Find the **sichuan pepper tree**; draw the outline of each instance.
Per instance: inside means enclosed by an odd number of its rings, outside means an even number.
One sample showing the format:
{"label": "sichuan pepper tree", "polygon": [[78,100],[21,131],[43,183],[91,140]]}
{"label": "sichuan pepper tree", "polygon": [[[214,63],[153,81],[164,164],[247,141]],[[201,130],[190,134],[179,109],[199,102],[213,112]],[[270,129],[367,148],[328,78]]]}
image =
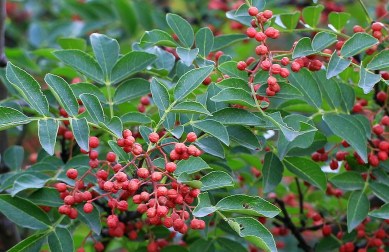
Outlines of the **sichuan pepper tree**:
{"label": "sichuan pepper tree", "polygon": [[[20,169],[23,150],[17,146],[10,147],[2,158],[13,171],[2,176],[0,190],[9,193],[0,195],[0,211],[19,226],[37,231],[8,251],[39,251],[43,245],[52,251],[77,251],[114,249],[119,247],[137,251],[258,251],[277,251],[277,247],[289,251],[385,251],[389,214],[387,191],[389,187],[388,164],[389,142],[386,130],[389,125],[387,94],[389,56],[386,49],[387,25],[382,22],[386,15],[372,19],[361,1],[358,7],[365,11],[368,27],[354,26],[352,35],[342,31],[351,15],[340,12],[322,13],[328,15],[329,29],[317,27],[324,7],[320,5],[306,7],[300,12],[276,15],[265,7],[265,2],[252,0],[227,11],[226,16],[236,22],[241,34],[226,34],[215,37],[210,27],[194,28],[185,19],[175,14],[167,14],[166,21],[170,30],[147,30],[140,41],[132,45],[132,51],[122,56],[117,40],[95,32],[90,37],[91,53],[76,49],[57,50],[52,54],[65,65],[79,72],[80,76],[70,81],[49,72],[41,81],[48,88],[43,88],[31,75],[11,62],[7,64],[5,82],[13,96],[0,106],[0,130],[35,123],[42,148],[33,165]],[[272,49],[273,42],[290,32],[312,32],[312,37],[302,37],[290,48]],[[246,59],[224,53],[233,42],[253,41],[247,45],[253,56]],[[56,156],[56,146],[62,148]],[[299,22],[304,28],[296,28]]]}

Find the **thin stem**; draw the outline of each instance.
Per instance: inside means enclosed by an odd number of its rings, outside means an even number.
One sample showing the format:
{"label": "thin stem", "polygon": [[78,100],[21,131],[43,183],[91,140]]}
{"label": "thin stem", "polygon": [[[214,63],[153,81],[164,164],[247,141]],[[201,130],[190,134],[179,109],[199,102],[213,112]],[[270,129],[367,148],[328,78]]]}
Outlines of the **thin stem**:
{"label": "thin stem", "polygon": [[112,119],[114,115],[113,108],[113,104],[111,92],[110,85],[111,85],[108,81],[106,84],[107,90],[108,100],[110,111],[110,118]]}

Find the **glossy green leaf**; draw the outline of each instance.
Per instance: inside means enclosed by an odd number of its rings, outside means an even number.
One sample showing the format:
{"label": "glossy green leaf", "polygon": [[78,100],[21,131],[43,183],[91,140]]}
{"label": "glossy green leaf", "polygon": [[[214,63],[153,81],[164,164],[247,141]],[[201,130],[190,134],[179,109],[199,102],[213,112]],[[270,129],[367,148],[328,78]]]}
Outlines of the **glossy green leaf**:
{"label": "glossy green leaf", "polygon": [[297,25],[301,15],[301,12],[299,11],[297,11],[293,13],[286,13],[280,14],[280,18],[282,23],[286,28],[286,29],[290,30],[295,29]]}
{"label": "glossy green leaf", "polygon": [[48,102],[45,96],[42,92],[39,83],[29,74],[25,71],[9,62],[6,68],[6,76],[9,82],[17,89],[20,94],[30,106],[40,114],[43,115],[48,115],[49,111]]}
{"label": "glossy green leaf", "polygon": [[318,6],[313,6],[305,7],[302,12],[303,18],[306,24],[307,24],[312,27],[316,27],[318,25],[321,15],[322,11],[324,10],[324,6],[320,5],[316,5]]}
{"label": "glossy green leaf", "polygon": [[175,87],[174,94],[174,99],[177,101],[184,99],[187,96],[198,87],[199,87],[205,78],[213,71],[214,67],[212,66],[206,66],[208,67],[203,67],[192,70],[189,71],[182,76],[181,77],[178,81]]}
{"label": "glossy green leaf", "polygon": [[86,53],[80,50],[74,49],[69,49],[67,50],[56,51],[52,53],[60,60],[78,71],[82,73],[91,79],[96,81],[100,83],[104,83],[104,76],[103,71],[97,62],[93,57]]}
{"label": "glossy green leaf", "polygon": [[139,78],[134,78],[123,82],[123,83],[119,85],[115,92],[113,99],[114,103],[119,104],[126,102],[128,102],[133,99],[141,97],[150,93],[150,82],[147,80]]}
{"label": "glossy green leaf", "polygon": [[314,76],[325,99],[331,108],[335,109],[335,108],[339,107],[342,100],[340,89],[335,79],[333,78],[327,79],[325,70],[323,70],[315,72]]}
{"label": "glossy green leaf", "polygon": [[366,141],[367,141],[365,131],[363,125],[356,119],[353,116],[344,114],[340,115],[332,114],[327,114],[323,116],[323,119],[327,124],[333,133],[346,141],[355,149],[362,159],[366,162],[367,158]]}
{"label": "glossy green leaf", "polygon": [[383,69],[389,67],[389,52],[388,50],[384,50],[380,52],[367,64],[366,68],[370,70],[378,70]]}
{"label": "glossy green leaf", "polygon": [[211,115],[211,114],[201,103],[193,101],[185,101],[178,104],[171,109],[171,112],[177,113],[181,113],[200,114]]}
{"label": "glossy green leaf", "polygon": [[389,219],[389,203],[383,204],[380,208],[373,211],[368,214],[371,216],[377,218],[385,219]]}
{"label": "glossy green leaf", "polygon": [[229,136],[227,131],[225,127],[221,123],[214,120],[208,119],[207,120],[203,120],[193,123],[193,126],[215,137],[221,141],[228,146],[229,144]]}
{"label": "glossy green leaf", "polygon": [[241,79],[236,77],[230,77],[230,78],[222,80],[222,81],[216,83],[217,87],[224,88],[239,88],[244,90],[248,92],[251,92],[251,89],[246,80]]}
{"label": "glossy green leaf", "polygon": [[383,201],[385,202],[389,202],[389,196],[387,192],[388,192],[389,188],[389,186],[383,183],[378,182],[374,181],[372,181],[369,185],[375,195]]}
{"label": "glossy green leaf", "polygon": [[232,125],[227,127],[227,131],[230,138],[230,140],[232,140],[245,147],[254,150],[258,150],[262,149],[262,148],[261,144],[256,136],[253,132],[253,131],[243,126],[239,125]]}
{"label": "glossy green leaf", "polygon": [[239,218],[229,219],[228,223],[231,227],[234,230],[238,233],[240,237],[244,238],[258,247],[268,252],[275,252],[277,251],[273,236],[272,235],[269,230],[264,227],[260,222],[253,218],[249,217],[237,217]]}
{"label": "glossy green leaf", "polygon": [[121,120],[123,123],[124,124],[128,123],[135,124],[150,124],[151,122],[151,118],[146,115],[142,113],[138,112],[130,112],[123,115],[122,114]]}
{"label": "glossy green leaf", "polygon": [[[272,98],[285,99],[285,100],[296,99],[303,99],[303,94],[297,88],[292,85],[288,83],[282,82],[278,82],[279,85],[281,89],[280,90],[280,91],[275,94]],[[266,89],[268,88],[268,84],[263,84],[257,91],[258,94],[263,96],[267,96],[266,93]]]}
{"label": "glossy green leaf", "polygon": [[218,209],[210,203],[209,194],[208,192],[203,192],[198,195],[198,203],[196,207],[193,211],[193,215],[196,217],[204,217],[216,211]]}
{"label": "glossy green leaf", "polygon": [[338,82],[338,84],[340,91],[342,99],[341,106],[343,110],[343,111],[348,112],[352,110],[354,104],[355,98],[355,91],[353,87],[345,83]]}
{"label": "glossy green leaf", "polygon": [[249,215],[256,216],[263,216],[271,218],[279,214],[280,210],[276,206],[265,200],[257,196],[239,195],[233,195],[226,197],[219,201],[216,205],[219,211],[236,213]]}
{"label": "glossy green leaf", "polygon": [[379,74],[374,74],[374,73],[369,71],[362,66],[361,65],[360,72],[360,79],[358,85],[358,86],[362,88],[365,94],[367,94],[373,89],[374,85],[380,81],[381,77],[381,75]]}
{"label": "glossy green leaf", "polygon": [[62,48],[63,49],[78,49],[82,51],[85,51],[87,46],[86,40],[81,38],[60,38],[58,39],[58,43]]}
{"label": "glossy green leaf", "polygon": [[0,196],[0,211],[10,220],[16,224],[22,227],[33,229],[42,229],[50,227],[51,222],[47,214],[41,209],[36,205],[25,199],[21,198],[17,196],[13,197],[10,195],[4,194]]}
{"label": "glossy green leaf", "polygon": [[40,141],[42,147],[49,155],[53,155],[56,142],[56,139],[59,126],[59,122],[57,120],[53,119],[40,119],[38,122],[38,131],[39,143]]}
{"label": "glossy green leaf", "polygon": [[292,85],[296,87],[304,96],[305,97],[305,101],[312,106],[317,108],[321,108],[322,103],[322,99],[320,90],[317,82],[310,71],[304,68],[297,73],[291,71],[289,76],[288,79]]}
{"label": "glossy green leaf", "polygon": [[218,244],[226,251],[231,252],[238,252],[236,251],[242,252],[246,252],[248,251],[246,247],[243,246],[240,242],[225,238],[221,237],[218,237],[217,240]]}
{"label": "glossy green leaf", "polygon": [[138,51],[133,51],[127,54],[126,54],[119,59],[113,67],[111,73],[111,83],[117,83],[130,76],[136,73],[145,69],[155,61],[157,57],[156,55]]}
{"label": "glossy green leaf", "polygon": [[248,80],[248,76],[247,72],[243,71],[241,71],[238,69],[237,68],[237,63],[239,62],[231,61],[226,61],[228,62],[224,62],[218,66],[218,69],[223,73],[231,77],[239,78],[246,81]]}
{"label": "glossy green leaf", "polygon": [[284,164],[287,169],[298,177],[321,189],[321,190],[325,191],[327,187],[327,180],[325,175],[318,164],[312,160],[301,157],[289,157],[284,159]]}
{"label": "glossy green leaf", "polygon": [[35,189],[44,187],[44,186],[48,179],[38,179],[40,178],[34,176],[27,173],[25,174],[21,174],[18,177],[14,182],[12,189],[10,193],[13,197],[14,196],[18,193],[27,189]]}
{"label": "glossy green leaf", "polygon": [[170,96],[168,91],[166,87],[160,82],[157,79],[153,78],[150,85],[153,98],[154,101],[159,110],[163,112],[167,111],[168,108],[170,104]]}
{"label": "glossy green leaf", "polygon": [[354,191],[350,196],[348,200],[347,211],[347,226],[349,234],[353,229],[354,229],[367,217],[370,207],[370,203],[368,197],[361,191]]}
{"label": "glossy green leaf", "polygon": [[205,191],[212,190],[225,187],[230,187],[234,185],[234,182],[232,177],[227,173],[223,171],[213,171],[202,177],[200,180],[202,183],[201,191]]}
{"label": "glossy green leaf", "polygon": [[85,204],[78,204],[74,207],[76,208],[78,213],[78,217],[77,218],[89,227],[92,231],[98,235],[100,234],[102,226],[100,217],[100,213],[97,207],[95,206],[92,212],[88,213],[85,213],[83,210],[83,205]]}
{"label": "glossy green leaf", "polygon": [[164,247],[159,251],[162,252],[188,252],[188,249],[180,245],[170,245],[165,247]]}
{"label": "glossy green leaf", "polygon": [[350,171],[349,172],[345,172],[338,174],[330,179],[329,181],[334,185],[339,188],[343,190],[360,190],[364,188],[365,182],[360,174],[356,172]]}
{"label": "glossy green leaf", "polygon": [[14,127],[31,122],[31,119],[22,113],[17,110],[13,108],[5,107],[0,107],[0,130],[2,130]]}
{"label": "glossy green leaf", "polygon": [[295,46],[294,50],[292,55],[293,59],[299,58],[310,55],[315,54],[315,52],[317,51],[313,50],[311,43],[311,39],[307,37],[304,37],[299,40]]}
{"label": "glossy green leaf", "polygon": [[329,21],[332,26],[337,30],[339,31],[346,25],[348,21],[351,16],[349,13],[337,12],[331,12],[328,16]]}
{"label": "glossy green leaf", "polygon": [[325,49],[333,44],[338,41],[337,38],[337,36],[335,34],[323,31],[316,34],[312,41],[312,46],[313,50],[317,51],[321,51]]}
{"label": "glossy green leaf", "polygon": [[77,116],[78,114],[79,109],[79,105],[75,96],[72,90],[67,82],[62,78],[58,76],[50,74],[45,75],[45,81],[61,106],[70,116]]}
{"label": "glossy green leaf", "polygon": [[218,94],[212,97],[211,100],[217,102],[222,102],[234,104],[238,104],[244,106],[255,107],[256,105],[253,98],[252,98],[251,94],[246,91],[242,89],[236,88],[226,88],[221,90]]}
{"label": "glossy green leaf", "polygon": [[207,169],[211,169],[209,166],[202,158],[198,157],[193,157],[193,156],[186,160],[182,160],[177,163],[177,168],[175,172],[174,173],[175,176],[179,176],[180,174],[184,172],[188,174],[189,175],[197,172],[203,170]]}
{"label": "glossy green leaf", "polygon": [[72,236],[68,230],[68,229],[57,227],[54,231],[49,234],[48,239],[48,243],[51,251],[66,252],[72,252],[74,251],[74,247],[73,240]]}
{"label": "glossy green leaf", "polygon": [[173,31],[177,36],[182,44],[186,47],[191,48],[194,42],[194,33],[192,28],[190,24],[184,19],[178,15],[170,13],[166,15],[166,20],[168,24]]}
{"label": "glossy green leaf", "polygon": [[263,189],[265,193],[273,191],[278,185],[281,182],[284,169],[284,167],[282,163],[276,155],[272,152],[267,152],[264,159],[264,162],[262,170],[263,180]]}
{"label": "glossy green leaf", "polygon": [[71,88],[73,92],[77,99],[79,99],[80,95],[87,93],[95,95],[101,102],[107,102],[107,100],[103,92],[96,86],[92,84],[88,83],[76,83],[78,84],[74,84],[70,85]]}
{"label": "glossy green leaf", "polygon": [[58,196],[58,192],[55,188],[51,187],[44,187],[40,189],[35,191],[28,196],[28,200],[36,204],[41,205],[53,207],[58,207],[64,204],[62,199]]}
{"label": "glossy green leaf", "polygon": [[247,35],[243,34],[229,34],[225,35],[220,35],[215,37],[214,40],[214,44],[212,50],[212,51],[216,51],[220,50],[237,42],[244,40],[248,38]]}
{"label": "glossy green leaf", "polygon": [[90,135],[89,131],[89,127],[86,119],[84,118],[79,119],[73,118],[70,121],[70,122],[75,139],[77,143],[80,147],[81,148],[85,150],[89,150],[89,135]]}
{"label": "glossy green leaf", "polygon": [[124,29],[130,34],[134,34],[137,30],[138,25],[136,24],[138,23],[136,10],[133,6],[131,2],[124,0],[118,0],[113,2],[112,3],[112,4],[117,12],[121,22],[120,22]]}
{"label": "glossy green leaf", "polygon": [[342,245],[340,240],[339,240],[333,235],[326,237],[321,238],[317,245],[316,250],[315,252],[331,252],[338,248]]}
{"label": "glossy green leaf", "polygon": [[211,51],[213,47],[214,43],[214,36],[211,30],[207,27],[202,27],[204,28],[199,29],[196,34],[195,39],[196,46],[199,50],[199,54],[204,57],[207,57],[208,55]]}
{"label": "glossy green leaf", "polygon": [[185,65],[189,67],[189,65],[190,67],[197,56],[199,49],[198,48],[192,49],[182,48],[184,47],[179,47],[175,49],[177,54]]}
{"label": "glossy green leaf", "polygon": [[370,35],[366,33],[355,33],[351,38],[346,41],[342,47],[341,52],[341,56],[346,57],[350,57],[360,53],[374,45],[378,43],[378,40]]}
{"label": "glossy green leaf", "polygon": [[94,54],[103,72],[107,79],[109,79],[110,74],[113,67],[117,61],[119,56],[119,45],[117,40],[110,38],[102,34],[94,33],[90,36],[90,40]]}
{"label": "glossy green leaf", "polygon": [[224,158],[225,158],[225,152],[221,142],[217,139],[211,136],[208,136],[206,137],[196,141],[195,143],[200,149],[209,154],[217,157]]}
{"label": "glossy green leaf", "polygon": [[48,234],[47,232],[43,233],[37,233],[30,236],[20,242],[7,251],[8,252],[34,252],[41,251],[41,248],[46,240],[46,238]]}
{"label": "glossy green leaf", "polygon": [[192,188],[198,188],[198,189],[202,187],[202,182],[198,180],[192,179],[190,178],[186,172],[182,172],[179,176],[178,175],[177,182],[188,185],[189,186]]}
{"label": "glossy green leaf", "polygon": [[24,152],[24,150],[22,146],[15,145],[10,147],[4,152],[3,158],[4,162],[10,169],[15,170],[20,169],[23,162]]}
{"label": "glossy green leaf", "polygon": [[327,71],[327,79],[329,79],[341,73],[350,66],[350,64],[352,60],[350,59],[346,59],[340,56],[338,56],[337,51],[334,51],[334,52],[332,55],[328,64]]}
{"label": "glossy green leaf", "polygon": [[99,100],[95,95],[89,94],[83,94],[79,96],[82,102],[92,119],[95,124],[97,124],[100,122],[104,123],[104,112]]}
{"label": "glossy green leaf", "polygon": [[142,38],[141,37],[140,45],[142,48],[146,48],[151,47],[156,45],[172,47],[177,47],[177,45],[171,35],[164,31],[156,29],[150,31],[146,31]]}
{"label": "glossy green leaf", "polygon": [[129,154],[124,151],[123,148],[118,146],[116,141],[112,140],[109,140],[108,143],[111,148],[113,151],[117,156],[120,161],[125,161],[130,162],[129,158]]}
{"label": "glossy green leaf", "polygon": [[209,240],[205,240],[201,238],[199,239],[197,239],[191,246],[189,251],[192,252],[213,252],[217,251],[215,249],[214,241],[210,239]]}

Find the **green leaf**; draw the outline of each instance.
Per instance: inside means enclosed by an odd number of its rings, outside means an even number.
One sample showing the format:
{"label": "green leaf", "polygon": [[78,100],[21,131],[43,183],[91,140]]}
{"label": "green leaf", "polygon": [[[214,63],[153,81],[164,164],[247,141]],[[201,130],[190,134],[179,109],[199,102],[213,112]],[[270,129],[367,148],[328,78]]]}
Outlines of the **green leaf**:
{"label": "green leaf", "polygon": [[218,94],[212,97],[211,100],[217,102],[222,102],[234,104],[238,104],[244,106],[255,107],[256,105],[251,95],[251,94],[244,90],[239,88],[226,88],[221,90]]}
{"label": "green leaf", "polygon": [[321,70],[316,72],[315,72],[314,76],[324,97],[331,108],[335,109],[335,108],[339,107],[340,104],[342,100],[340,89],[337,83],[334,79],[335,78],[331,78],[327,80],[325,70]]}
{"label": "green leaf", "polygon": [[117,156],[120,161],[125,161],[130,162],[128,153],[124,152],[123,148],[118,146],[116,141],[110,140],[109,139],[108,143],[111,148]]}
{"label": "green leaf", "polygon": [[198,87],[199,87],[203,80],[213,71],[214,67],[215,66],[206,66],[208,67],[203,67],[192,70],[189,71],[182,76],[181,77],[178,81],[175,87],[174,92],[174,99],[177,101],[184,99],[187,96]]}
{"label": "green leaf", "polygon": [[389,202],[389,196],[387,192],[388,192],[389,188],[389,186],[385,184],[378,182],[372,181],[369,185],[372,190],[377,197],[381,199],[381,200],[385,202]]}
{"label": "green leaf", "polygon": [[184,172],[179,175],[177,179],[177,182],[188,185],[189,186],[192,188],[196,188],[200,189],[202,186],[202,182],[198,180],[194,180],[190,178],[188,174],[185,172]]}
{"label": "green leaf", "polygon": [[216,205],[219,211],[236,213],[249,215],[256,216],[263,216],[267,217],[272,218],[279,214],[280,210],[276,206],[265,200],[257,196],[239,195],[232,195],[227,197],[226,197],[219,201]]}
{"label": "green leaf", "polygon": [[63,49],[78,49],[82,51],[85,51],[87,46],[86,40],[81,38],[60,38],[58,39],[58,43],[62,48]]}
{"label": "green leaf", "polygon": [[248,1],[250,5],[251,6],[252,6],[256,7],[259,11],[263,10],[266,4],[266,0],[248,0]]}
{"label": "green leaf", "polygon": [[288,79],[292,85],[296,87],[304,96],[305,97],[305,101],[312,106],[317,108],[321,108],[322,103],[322,99],[320,90],[318,84],[310,71],[304,68],[297,73],[291,71],[290,75],[289,75]]}
{"label": "green leaf", "polygon": [[243,34],[230,34],[226,35],[220,35],[215,37],[214,40],[214,44],[212,50],[213,52],[216,51],[220,50],[237,42],[244,40],[248,38],[247,35]]}
{"label": "green leaf", "polygon": [[150,85],[154,103],[155,103],[159,110],[163,112],[167,111],[168,107],[169,109],[170,101],[170,96],[168,91],[166,87],[159,81],[155,78],[153,78]]}
{"label": "green leaf", "polygon": [[317,52],[312,48],[311,43],[311,39],[307,37],[304,37],[299,40],[295,46],[294,50],[292,55],[293,59],[299,58],[310,55],[314,54]]}
{"label": "green leaf", "polygon": [[348,200],[347,211],[347,223],[348,231],[349,233],[354,229],[366,218],[370,208],[370,203],[367,196],[361,191],[354,191],[350,196]]}
{"label": "green leaf", "polygon": [[166,15],[166,20],[168,24],[173,31],[177,36],[182,44],[186,47],[191,48],[194,42],[194,33],[192,28],[190,24],[184,19],[178,15],[170,13]]}
{"label": "green leaf", "polygon": [[139,78],[134,78],[129,80],[128,80],[119,85],[115,92],[113,99],[114,103],[119,104],[126,102],[128,102],[133,99],[141,97],[150,93],[150,82],[147,80]]}
{"label": "green leaf", "polygon": [[340,240],[339,240],[333,235],[330,236],[321,238],[316,247],[316,252],[331,252],[338,248],[342,245]]}
{"label": "green leaf", "polygon": [[20,242],[7,251],[8,252],[34,252],[41,251],[41,248],[46,240],[46,238],[49,233],[45,232],[46,233],[37,233],[30,236]]}
{"label": "green leaf", "polygon": [[29,105],[41,115],[49,115],[49,109],[48,102],[45,96],[42,92],[39,83],[29,74],[25,71],[9,62],[8,63],[6,69],[6,76],[9,82],[14,86]]}
{"label": "green leaf", "polygon": [[343,111],[348,112],[352,110],[355,100],[355,91],[353,87],[348,84],[344,83],[338,82],[338,86],[339,86],[342,99],[341,106],[343,110]]}
{"label": "green leaf", "polygon": [[314,28],[317,26],[320,20],[321,14],[324,9],[324,6],[320,5],[316,5],[318,6],[313,6],[305,7],[302,12],[303,18],[305,22],[305,23]]}
{"label": "green leaf", "polygon": [[327,187],[327,180],[325,175],[318,164],[312,160],[301,157],[289,157],[284,159],[284,164],[288,170],[300,178],[321,189],[321,190],[325,191]]}
{"label": "green leaf", "polygon": [[126,123],[137,124],[150,124],[151,122],[151,118],[146,115],[142,113],[138,112],[131,112],[124,114],[121,118],[121,119],[124,125]]}
{"label": "green leaf", "polygon": [[238,252],[236,251],[242,252],[246,252],[248,251],[246,247],[245,247],[239,242],[225,238],[221,237],[218,237],[217,240],[218,244],[226,251],[231,252]]}
{"label": "green leaf", "polygon": [[211,169],[209,166],[202,158],[198,157],[193,157],[193,156],[186,160],[182,160],[177,163],[177,168],[175,172],[174,173],[175,176],[179,176],[184,172],[188,174],[189,175],[197,172],[203,170],[207,169]]}
{"label": "green leaf", "polygon": [[24,150],[22,146],[19,146],[15,145],[13,146],[8,148],[4,153],[3,159],[5,164],[12,170],[16,170],[20,169],[23,162],[24,154]]}
{"label": "green leaf", "polygon": [[159,251],[162,252],[188,252],[188,249],[180,245],[170,245],[165,247],[164,247]]}
{"label": "green leaf", "polygon": [[80,95],[86,93],[92,94],[98,97],[98,99],[102,102],[107,102],[107,100],[104,94],[99,88],[92,84],[88,83],[76,83],[78,84],[74,84],[70,85],[71,88],[73,92],[77,99],[79,99]]}
{"label": "green leaf", "polygon": [[297,11],[293,13],[286,13],[280,14],[280,18],[282,23],[285,27],[286,29],[290,30],[295,29],[297,25],[301,15],[301,12],[299,11]]}
{"label": "green leaf", "polygon": [[100,213],[97,207],[95,206],[92,212],[88,213],[85,213],[83,210],[83,204],[78,204],[74,207],[76,208],[78,213],[78,217],[77,218],[88,226],[92,231],[98,235],[101,233],[101,224]]}
{"label": "green leaf", "polygon": [[13,196],[14,196],[18,193],[27,189],[33,189],[40,188],[44,187],[44,186],[48,179],[40,179],[34,176],[27,173],[25,174],[20,174],[20,175],[14,182],[14,184],[10,194]]}
{"label": "green leaf", "polygon": [[58,192],[55,188],[51,187],[44,187],[40,189],[35,191],[28,196],[28,199],[32,202],[36,204],[41,205],[53,207],[58,207],[64,204],[63,200],[59,197]]}
{"label": "green leaf", "polygon": [[383,69],[389,67],[389,52],[388,50],[384,50],[374,56],[374,58],[368,63],[366,68],[370,70],[378,70]]}
{"label": "green leaf", "polygon": [[71,116],[77,116],[78,114],[79,109],[79,105],[75,96],[72,90],[69,85],[65,80],[58,76],[50,74],[45,75],[45,81],[49,87],[55,97],[63,109]]}
{"label": "green leaf", "polygon": [[140,46],[143,48],[147,48],[158,45],[161,46],[173,47],[173,48],[177,47],[177,45],[173,38],[172,39],[171,35],[164,31],[156,29],[150,31],[146,31],[142,38],[141,37]]}
{"label": "green leaf", "polygon": [[[94,33],[90,36],[90,40],[94,54],[107,80],[111,79],[110,78],[111,71],[113,67],[117,61],[119,56],[119,45],[117,40],[110,38],[102,34]],[[127,20],[131,16],[127,14]]]}
{"label": "green leaf", "polygon": [[49,218],[47,214],[40,208],[31,202],[25,199],[21,198],[17,196],[13,197],[10,195],[4,194],[0,196],[0,211],[10,220],[16,224],[22,227],[33,229],[44,229],[50,227],[51,223]]}
{"label": "green leaf", "polygon": [[0,130],[8,129],[13,127],[31,122],[31,119],[30,119],[22,113],[17,110],[13,108],[5,107],[0,107]]}
{"label": "green leaf", "polygon": [[112,3],[115,7],[115,9],[117,12],[119,16],[121,22],[120,23],[127,32],[131,35],[135,33],[137,29],[138,25],[137,24],[138,20],[137,19],[136,11],[133,7],[131,2],[124,0],[117,0]]}
{"label": "green leaf", "polygon": [[199,29],[196,34],[195,39],[196,46],[199,50],[199,55],[204,56],[202,57],[207,57],[211,51],[213,47],[214,43],[214,36],[211,30],[207,27],[202,27],[204,28]]}
{"label": "green leaf", "polygon": [[262,125],[264,121],[260,118],[252,113],[244,109],[234,108],[224,108],[213,113],[212,119],[221,123],[225,125],[246,125],[251,126]]}
{"label": "green leaf", "polygon": [[234,181],[232,177],[227,173],[223,171],[213,171],[202,177],[200,180],[202,183],[201,191],[205,191],[212,190],[224,187],[229,187],[234,185]]}
{"label": "green leaf", "polygon": [[355,118],[353,116],[344,114],[340,115],[332,114],[324,114],[323,119],[327,124],[333,133],[348,142],[357,152],[364,161],[367,162],[367,149],[366,145],[367,140],[364,128],[361,122],[360,122]]}
{"label": "green leaf", "polygon": [[[282,82],[278,82],[279,85],[281,89],[280,90],[275,96],[272,96],[275,98],[288,100],[293,99],[303,99],[303,95],[297,88],[292,85],[288,83]],[[263,84],[257,91],[258,94],[262,96],[267,96],[266,93],[266,89],[268,88],[268,84]]]}
{"label": "green leaf", "polygon": [[195,144],[202,150],[207,153],[217,157],[224,158],[225,158],[225,154],[224,149],[221,143],[218,139],[215,138],[210,136],[208,136],[206,137],[196,141]]}
{"label": "green leaf", "polygon": [[368,214],[371,216],[377,218],[385,219],[389,219],[389,203],[383,204],[380,208],[373,211]]}
{"label": "green leaf", "polygon": [[216,83],[218,88],[219,87],[224,88],[224,87],[231,88],[238,88],[243,89],[248,92],[251,92],[251,89],[247,83],[247,81],[239,78],[234,77],[230,77],[232,78],[225,79],[221,81]]}
{"label": "green leaf", "polygon": [[341,50],[341,56],[346,57],[350,57],[360,53],[364,51],[374,45],[378,43],[378,40],[370,35],[366,33],[355,33],[352,37],[345,42]]}
{"label": "green leaf", "polygon": [[208,119],[204,120],[198,121],[192,124],[195,127],[215,137],[221,141],[228,146],[229,144],[229,136],[227,131],[225,127],[221,123],[214,120]]}
{"label": "green leaf", "polygon": [[241,125],[232,125],[227,127],[227,131],[230,138],[230,140],[232,140],[245,147],[254,150],[261,150],[262,148],[261,144],[258,139],[253,132],[249,129]]}
{"label": "green leaf", "polygon": [[157,57],[156,55],[138,51],[133,51],[125,55],[120,58],[113,67],[111,73],[111,83],[115,84],[132,75],[136,73],[145,69],[155,61]]}
{"label": "green leaf", "polygon": [[349,13],[337,12],[331,12],[328,17],[329,21],[334,28],[339,31],[346,25],[348,21],[351,16]]}
{"label": "green leaf", "polygon": [[212,116],[212,115],[201,103],[193,101],[185,101],[178,104],[171,109],[171,112],[178,113],[201,114],[203,114]]}
{"label": "green leaf", "polygon": [[332,184],[339,188],[343,190],[360,190],[364,188],[365,182],[359,173],[351,171],[347,171],[349,172],[344,172],[336,175],[329,180]]}
{"label": "green leaf", "polygon": [[91,79],[96,81],[100,83],[104,83],[104,76],[103,71],[97,62],[93,57],[86,53],[82,51],[75,49],[69,49],[67,50],[56,51],[52,53],[60,60],[78,71],[82,73]]}
{"label": "green leaf", "polygon": [[185,65],[189,67],[189,65],[190,67],[197,56],[199,49],[198,48],[192,49],[182,48],[184,47],[179,47],[175,49],[177,54]]}
{"label": "green leaf", "polygon": [[228,223],[231,227],[234,230],[238,233],[240,237],[244,238],[258,247],[268,252],[277,252],[276,246],[272,235],[269,230],[264,227],[260,222],[253,218],[249,217],[237,217],[239,218],[229,219]]}
{"label": "green leaf", "polygon": [[337,38],[337,36],[335,34],[323,31],[316,34],[312,41],[312,46],[313,50],[317,51],[321,51],[326,48],[338,41]]}
{"label": "green leaf", "polygon": [[329,79],[341,73],[350,66],[350,64],[352,60],[350,59],[346,59],[342,57],[338,56],[337,51],[334,51],[334,52],[332,55],[328,64],[327,73],[327,79]]}
{"label": "green leaf", "polygon": [[94,95],[90,94],[83,94],[79,96],[83,104],[87,110],[92,119],[95,124],[97,124],[100,122],[104,123],[104,112],[102,107],[100,103],[98,98]]}
{"label": "green leaf", "polygon": [[86,118],[77,119],[75,118],[71,118],[70,123],[71,123],[71,127],[76,141],[80,147],[84,150],[90,151],[89,150],[89,134],[90,136],[89,127]]}
{"label": "green leaf", "polygon": [[53,119],[40,119],[38,122],[38,132],[39,140],[43,149],[50,155],[53,155],[56,142],[56,139],[59,126],[59,122],[57,120]]}
{"label": "green leaf", "polygon": [[198,195],[198,203],[196,207],[193,211],[193,215],[196,217],[204,217],[216,211],[218,209],[210,203],[209,194],[208,192],[203,192]]}
{"label": "green leaf", "polygon": [[54,231],[49,234],[48,239],[48,243],[51,251],[66,252],[72,252],[74,251],[74,247],[73,240],[72,236],[68,230],[68,229],[57,227]]}
{"label": "green leaf", "polygon": [[282,163],[276,155],[272,152],[267,152],[264,159],[264,162],[262,170],[263,180],[263,190],[265,193],[273,191],[278,185],[281,182],[284,169],[284,167]]}
{"label": "green leaf", "polygon": [[122,136],[123,129],[123,125],[121,119],[119,117],[115,116],[113,116],[109,122],[110,123],[103,125],[113,133],[115,134],[117,138],[121,138]]}
{"label": "green leaf", "polygon": [[215,252],[215,248],[214,241],[210,239],[211,240],[205,240],[200,238],[193,243],[190,248],[190,252]]}
{"label": "green leaf", "polygon": [[225,74],[226,74],[231,77],[239,78],[245,81],[249,80],[248,79],[248,75],[247,72],[238,70],[237,67],[237,63],[239,62],[232,61],[228,61],[223,63],[218,66],[218,69]]}
{"label": "green leaf", "polygon": [[374,85],[380,81],[381,77],[381,75],[379,74],[375,74],[371,72],[366,69],[361,65],[360,72],[360,76],[358,86],[362,88],[365,94],[368,94],[373,89]]}
{"label": "green leaf", "polygon": [[[2,182],[0,189],[0,191],[2,191],[13,186],[15,182],[21,175],[20,173],[16,173],[7,177]],[[50,176],[47,175],[41,172],[37,172],[36,170],[34,171],[28,171],[21,173],[24,175],[28,174],[29,175],[36,177],[37,180],[46,180],[46,181],[50,179]]]}

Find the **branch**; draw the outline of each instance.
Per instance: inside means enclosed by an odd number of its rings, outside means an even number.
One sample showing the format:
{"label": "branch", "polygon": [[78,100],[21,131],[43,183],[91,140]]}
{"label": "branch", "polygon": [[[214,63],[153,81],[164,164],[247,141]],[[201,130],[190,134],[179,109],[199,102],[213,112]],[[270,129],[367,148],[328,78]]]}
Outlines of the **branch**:
{"label": "branch", "polygon": [[301,226],[304,227],[305,227],[306,224],[304,218],[303,220],[304,213],[304,209],[303,204],[304,198],[300,185],[298,178],[296,176],[295,181],[297,186],[299,197],[300,216]]}

